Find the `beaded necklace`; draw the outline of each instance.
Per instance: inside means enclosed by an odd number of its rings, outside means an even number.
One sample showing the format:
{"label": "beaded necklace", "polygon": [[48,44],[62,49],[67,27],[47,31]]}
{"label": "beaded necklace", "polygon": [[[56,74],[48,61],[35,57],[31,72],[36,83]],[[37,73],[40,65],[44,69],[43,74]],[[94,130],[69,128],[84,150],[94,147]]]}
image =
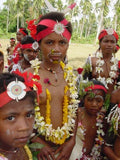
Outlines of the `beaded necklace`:
{"label": "beaded necklace", "polygon": [[[27,145],[24,146],[25,151],[28,156],[29,160],[33,160],[31,152]],[[4,156],[4,155],[0,153],[0,160],[10,160]]]}
{"label": "beaded necklace", "polygon": [[110,66],[109,78],[108,76],[108,78],[102,77],[101,77],[100,73],[104,71],[103,70],[102,66],[103,66],[105,62],[106,61],[102,60],[103,56],[101,52],[98,52],[97,51],[96,56],[98,59],[96,62],[96,67],[97,65],[96,70],[96,71],[99,75],[100,76],[96,79],[102,82],[108,90],[108,84],[113,84],[115,76],[116,76],[116,74],[118,67],[118,61],[115,57],[113,53],[112,55],[112,59],[111,57],[110,61],[113,65]]}
{"label": "beaded necklace", "polygon": [[[78,96],[77,92],[76,83],[76,77],[73,73],[73,71],[72,67],[69,66],[64,64],[63,62],[60,62],[60,65],[64,72],[64,78],[68,85],[64,87],[63,107],[62,105],[63,115],[62,125],[61,129],[59,126],[57,129],[53,129],[52,127],[50,115],[50,107],[51,109],[50,103],[51,99],[51,95],[48,89],[46,87],[46,93],[47,97],[46,104],[46,116],[44,120],[44,118],[40,113],[40,107],[37,105],[36,104],[35,111],[35,123],[34,128],[37,129],[38,133],[46,137],[44,138],[56,144],[63,144],[67,138],[68,138],[74,134],[72,132],[75,126],[76,110],[77,112],[78,104],[79,100],[76,100]],[[70,100],[68,101],[67,91],[69,90],[70,92]],[[34,67],[35,71],[34,75],[35,74],[38,74],[38,65],[37,68]],[[32,65],[34,66],[34,64]]]}

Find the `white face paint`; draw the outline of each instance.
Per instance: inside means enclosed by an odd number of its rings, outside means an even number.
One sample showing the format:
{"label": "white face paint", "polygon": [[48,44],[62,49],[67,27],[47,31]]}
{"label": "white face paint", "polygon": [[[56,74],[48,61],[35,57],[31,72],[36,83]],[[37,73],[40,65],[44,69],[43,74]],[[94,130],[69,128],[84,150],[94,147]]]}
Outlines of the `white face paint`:
{"label": "white face paint", "polygon": [[29,59],[27,54],[23,54],[23,55],[25,59],[25,60],[29,61]]}
{"label": "white face paint", "polygon": [[9,135],[10,135],[10,131],[11,130],[7,129],[6,134]]}
{"label": "white face paint", "polygon": [[[51,51],[48,55],[48,56],[50,60],[50,62],[52,62],[56,61],[60,62],[62,57],[62,53],[59,52],[57,53],[53,51]],[[58,59],[56,60],[54,60],[54,57],[58,57]]]}

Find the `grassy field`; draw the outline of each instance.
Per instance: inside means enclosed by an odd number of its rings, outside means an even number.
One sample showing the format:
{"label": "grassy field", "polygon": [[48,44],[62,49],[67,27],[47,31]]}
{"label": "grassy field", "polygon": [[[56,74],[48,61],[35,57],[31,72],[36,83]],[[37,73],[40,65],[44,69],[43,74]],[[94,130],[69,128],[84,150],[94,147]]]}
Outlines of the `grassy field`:
{"label": "grassy field", "polygon": [[[85,62],[86,59],[89,55],[90,53],[91,55],[97,50],[98,46],[99,45],[83,44],[77,44],[71,43],[69,47],[67,55],[68,55],[68,59],[69,63],[70,64],[75,68],[82,67]],[[2,45],[2,49],[1,47],[0,50],[2,50],[3,51],[5,55],[5,60],[6,58],[6,49],[9,44],[9,40],[7,39],[0,39],[0,44]],[[117,52],[116,56],[117,56],[119,60],[120,58],[120,51],[118,52]]]}

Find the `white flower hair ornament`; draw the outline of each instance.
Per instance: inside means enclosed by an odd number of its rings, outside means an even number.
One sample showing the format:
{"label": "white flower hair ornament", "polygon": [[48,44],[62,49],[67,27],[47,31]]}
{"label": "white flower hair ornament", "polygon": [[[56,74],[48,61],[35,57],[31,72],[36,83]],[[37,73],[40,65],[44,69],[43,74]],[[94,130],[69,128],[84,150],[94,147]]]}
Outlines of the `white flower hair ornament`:
{"label": "white flower hair ornament", "polygon": [[16,81],[13,81],[8,84],[7,89],[7,93],[10,98],[17,101],[23,99],[25,97],[26,93],[26,91],[30,91],[31,89],[27,87],[26,86],[23,82],[19,81],[18,80],[16,77]]}
{"label": "white flower hair ornament", "polygon": [[35,50],[37,50],[39,47],[39,45],[37,41],[34,41],[36,42],[25,44],[21,44],[21,48],[24,49],[31,48]]}
{"label": "white flower hair ornament", "polygon": [[[27,92],[32,90],[32,88],[36,90],[37,94],[37,99],[39,103],[39,100],[38,95],[42,92],[42,88],[41,84],[33,80],[35,80],[35,79],[39,80],[41,78],[38,76],[36,76],[31,73],[29,73],[29,74],[26,72],[22,73],[18,70],[17,69],[14,73],[24,78],[24,82],[18,80],[17,76],[16,79],[16,80],[11,81],[6,87],[6,91],[4,91],[4,92],[0,94],[0,107],[1,107],[13,100],[16,100],[18,103],[18,101],[23,99],[26,95]],[[28,76],[26,75],[28,74]]]}
{"label": "white flower hair ornament", "polygon": [[32,44],[32,48],[35,50],[37,50],[39,47],[38,41],[37,43],[36,41]]}

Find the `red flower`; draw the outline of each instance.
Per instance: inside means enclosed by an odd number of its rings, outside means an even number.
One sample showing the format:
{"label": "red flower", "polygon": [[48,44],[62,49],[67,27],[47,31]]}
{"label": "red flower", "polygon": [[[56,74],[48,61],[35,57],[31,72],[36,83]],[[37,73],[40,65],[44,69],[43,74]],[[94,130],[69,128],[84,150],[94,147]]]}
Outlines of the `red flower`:
{"label": "red flower", "polygon": [[30,30],[30,33],[34,40],[35,38],[36,40],[36,34],[37,30],[36,29],[37,25],[35,25],[35,23],[36,19],[31,20],[29,22],[27,21],[25,22],[29,25],[28,26],[27,28]]}
{"label": "red flower", "polygon": [[118,104],[118,108],[120,108],[120,104]]}
{"label": "red flower", "polygon": [[14,59],[13,57],[13,60],[14,64],[18,64],[19,59],[19,55],[18,53],[15,57]]}
{"label": "red flower", "polygon": [[118,61],[118,69],[120,69],[120,61]]}
{"label": "red flower", "polygon": [[83,70],[83,68],[78,68],[77,70],[78,74],[81,74]]}

